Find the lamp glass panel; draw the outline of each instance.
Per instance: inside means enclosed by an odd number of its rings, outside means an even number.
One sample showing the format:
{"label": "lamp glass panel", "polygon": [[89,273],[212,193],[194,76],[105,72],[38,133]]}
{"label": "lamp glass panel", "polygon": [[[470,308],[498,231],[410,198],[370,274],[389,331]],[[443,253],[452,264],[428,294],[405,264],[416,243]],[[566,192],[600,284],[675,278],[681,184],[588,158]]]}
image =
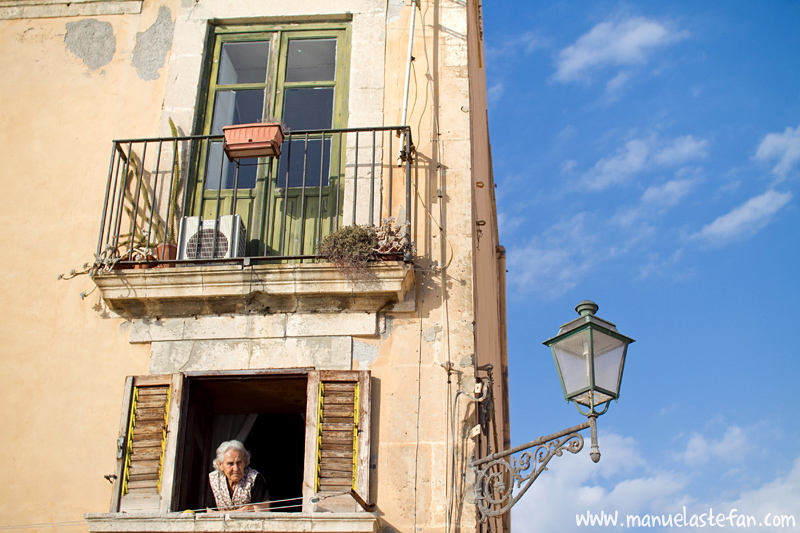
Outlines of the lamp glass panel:
{"label": "lamp glass panel", "polygon": [[588,361],[589,347],[589,331],[585,330],[581,332],[559,341],[552,346],[561,374],[567,398],[590,385]]}
{"label": "lamp glass panel", "polygon": [[595,358],[595,384],[599,387],[612,392],[616,395],[619,391],[623,360],[626,344],[625,342],[595,330],[593,335]]}

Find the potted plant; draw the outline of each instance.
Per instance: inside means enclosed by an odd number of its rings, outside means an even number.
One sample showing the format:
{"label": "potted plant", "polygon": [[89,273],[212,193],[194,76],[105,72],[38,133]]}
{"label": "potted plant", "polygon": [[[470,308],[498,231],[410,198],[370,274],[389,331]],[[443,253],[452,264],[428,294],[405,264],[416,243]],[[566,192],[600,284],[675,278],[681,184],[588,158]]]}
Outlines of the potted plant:
{"label": "potted plant", "polygon": [[224,150],[230,161],[235,159],[257,157],[280,157],[280,146],[284,138],[283,128],[280,122],[269,119],[261,123],[240,124],[222,127],[225,138]]}
{"label": "potted plant", "polygon": [[332,263],[351,280],[368,277],[367,263],[374,258],[374,254],[377,243],[376,233],[373,226],[344,226],[326,236],[319,244],[318,255],[322,258]]}

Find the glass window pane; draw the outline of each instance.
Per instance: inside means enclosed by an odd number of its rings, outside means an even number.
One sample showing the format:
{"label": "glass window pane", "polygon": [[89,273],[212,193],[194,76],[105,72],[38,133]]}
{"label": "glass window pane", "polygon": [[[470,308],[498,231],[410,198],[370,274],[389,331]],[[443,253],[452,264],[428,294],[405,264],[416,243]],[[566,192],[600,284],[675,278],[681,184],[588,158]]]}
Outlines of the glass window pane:
{"label": "glass window pane", "polygon": [[[235,162],[230,162],[224,154],[222,146],[222,142],[211,142],[209,144],[204,186],[204,190],[217,190],[220,185],[220,171],[224,177],[222,185],[222,189],[233,189],[236,182],[236,166]],[[255,188],[258,162],[257,158],[240,159],[238,182],[238,189],[251,189]]]}
{"label": "glass window pane", "polygon": [[214,106],[212,125],[210,134],[215,135],[222,134],[222,126],[260,122],[263,117],[264,95],[264,89],[259,90],[217,91]]}
{"label": "glass window pane", "polygon": [[331,138],[325,138],[323,147],[323,139],[309,139],[306,150],[306,139],[293,140],[283,145],[280,161],[277,186],[284,189],[287,185],[287,169],[288,171],[288,187],[303,187],[303,170],[305,161],[305,187],[317,187],[320,183],[320,173],[322,169],[322,185],[327,187],[329,177]]}
{"label": "glass window pane", "polygon": [[286,126],[291,130],[330,129],[332,124],[334,88],[299,88],[297,89],[286,89],[284,97],[283,119]]}
{"label": "glass window pane", "polygon": [[331,81],[335,79],[336,63],[336,39],[317,39],[313,40],[290,40],[288,46],[286,82]]}
{"label": "glass window pane", "polygon": [[269,41],[261,41],[259,42],[245,42],[239,43],[231,42],[223,43],[219,63],[217,83],[221,85],[251,83],[266,83],[267,69],[269,54]]}

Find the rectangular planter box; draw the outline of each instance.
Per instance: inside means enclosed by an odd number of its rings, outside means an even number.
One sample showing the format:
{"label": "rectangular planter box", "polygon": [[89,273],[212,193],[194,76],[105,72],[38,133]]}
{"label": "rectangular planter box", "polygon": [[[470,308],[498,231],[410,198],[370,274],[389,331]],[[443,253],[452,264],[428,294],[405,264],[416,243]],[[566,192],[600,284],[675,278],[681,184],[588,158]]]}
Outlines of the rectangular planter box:
{"label": "rectangular planter box", "polygon": [[257,157],[280,157],[280,146],[285,136],[280,123],[254,123],[229,126],[223,127],[223,132],[225,137],[224,150],[230,160]]}

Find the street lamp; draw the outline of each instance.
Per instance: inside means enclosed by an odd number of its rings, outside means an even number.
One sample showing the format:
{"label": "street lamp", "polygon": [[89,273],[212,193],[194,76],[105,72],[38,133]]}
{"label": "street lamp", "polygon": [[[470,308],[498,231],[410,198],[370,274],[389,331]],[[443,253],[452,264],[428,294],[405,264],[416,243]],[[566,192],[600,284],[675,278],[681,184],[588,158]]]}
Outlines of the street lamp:
{"label": "street lamp", "polygon": [[[591,437],[590,457],[594,463],[599,462],[600,454],[597,439],[596,418],[607,411],[611,401],[618,399],[628,345],[635,341],[619,333],[614,324],[595,316],[598,307],[593,301],[584,300],[575,309],[581,316],[561,326],[558,335],[543,343],[551,349],[566,400],[573,402],[579,412],[589,418],[587,422],[504,451],[491,454],[470,464],[476,472],[475,498],[482,520],[504,514],[521,498],[554,456],[561,456],[564,450],[575,454],[582,450],[584,441],[580,431],[589,428]],[[511,456],[522,451],[518,457]],[[580,406],[588,408],[585,412]]]}
{"label": "street lamp", "polygon": [[[589,417],[593,412],[599,415],[606,412],[611,400],[618,400],[627,347],[634,340],[619,333],[614,324],[593,315],[599,307],[593,302],[585,300],[576,307],[580,317],[561,326],[557,336],[542,343],[551,348],[566,400],[574,403],[579,412]],[[589,407],[588,413],[581,410],[580,405]],[[596,408],[605,404],[602,412],[597,413]]]}

